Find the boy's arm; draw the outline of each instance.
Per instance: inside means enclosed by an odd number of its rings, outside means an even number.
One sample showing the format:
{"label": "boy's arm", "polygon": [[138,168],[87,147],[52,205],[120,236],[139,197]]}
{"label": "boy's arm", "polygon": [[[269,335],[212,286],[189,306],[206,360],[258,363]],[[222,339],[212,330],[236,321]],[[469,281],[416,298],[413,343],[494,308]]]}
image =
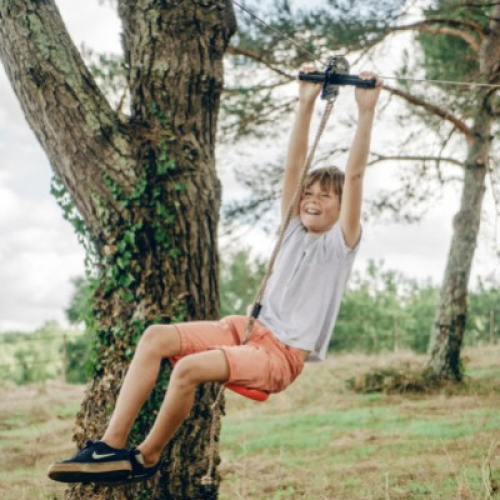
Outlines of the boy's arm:
{"label": "boy's arm", "polygon": [[[297,106],[294,122],[290,136],[285,164],[283,187],[281,197],[281,222],[283,223],[299,181],[300,177],[306,158],[307,153],[310,124],[314,108],[316,98],[321,90],[321,84],[313,84],[301,81],[299,84],[299,102]],[[299,70],[303,72],[311,72],[315,71],[314,65],[310,64],[303,64]],[[294,209],[292,218],[298,214],[298,211],[299,201]]]}
{"label": "boy's arm", "polygon": [[[363,181],[370,148],[371,133],[375,112],[375,107],[383,81],[377,79],[376,89],[364,89],[356,88],[356,99],[359,109],[358,122],[354,138],[351,147],[345,171],[345,178],[339,219],[347,246],[354,247],[360,238],[360,225],[363,185]],[[373,73],[363,72],[359,77],[367,79],[376,77]]]}

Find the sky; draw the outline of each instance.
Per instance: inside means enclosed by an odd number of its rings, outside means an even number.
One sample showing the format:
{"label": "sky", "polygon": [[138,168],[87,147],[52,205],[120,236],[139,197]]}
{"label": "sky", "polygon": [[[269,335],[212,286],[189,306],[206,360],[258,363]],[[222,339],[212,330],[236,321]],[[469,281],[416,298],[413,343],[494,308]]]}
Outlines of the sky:
{"label": "sky", "polygon": [[[48,160],[26,122],[3,69],[0,63],[0,331],[15,330],[30,331],[53,319],[67,325],[64,310],[69,304],[73,290],[71,279],[84,274],[84,252],[70,226],[63,218],[61,210],[50,193],[51,170]],[[355,270],[362,271],[370,259],[385,260],[385,268],[398,270],[421,281],[429,279],[438,284],[442,278],[452,232],[452,218],[458,209],[459,193],[450,188],[422,222],[411,226],[373,222],[364,227],[363,240],[355,265]],[[73,40],[79,48],[83,42],[88,47],[97,51],[119,53],[119,21],[113,9],[100,5],[98,1],[75,2],[71,0],[56,0]],[[251,166],[261,159],[262,149],[258,143],[250,141],[235,147],[221,146],[217,151],[219,175],[223,184],[223,203],[245,195],[244,188],[236,183],[232,166],[247,161]],[[473,266],[471,283],[475,282],[478,276],[485,276],[498,269],[491,245],[494,226],[498,226],[487,193],[485,218],[490,224],[483,224],[481,239]],[[274,242],[257,227],[241,227],[242,242],[253,248],[255,253],[264,258],[269,256]],[[395,166],[387,166],[383,169],[371,169],[367,171],[365,183],[367,196],[372,196],[389,182],[394,173]],[[387,124],[376,123],[372,147],[380,149],[390,138],[391,131]],[[277,144],[269,146],[265,153],[270,158],[281,156],[286,145],[287,124]],[[346,90],[346,96],[334,111],[340,113],[352,109],[352,91]],[[317,123],[319,116],[315,116],[312,131]],[[390,65],[384,65],[384,71],[390,71]]]}

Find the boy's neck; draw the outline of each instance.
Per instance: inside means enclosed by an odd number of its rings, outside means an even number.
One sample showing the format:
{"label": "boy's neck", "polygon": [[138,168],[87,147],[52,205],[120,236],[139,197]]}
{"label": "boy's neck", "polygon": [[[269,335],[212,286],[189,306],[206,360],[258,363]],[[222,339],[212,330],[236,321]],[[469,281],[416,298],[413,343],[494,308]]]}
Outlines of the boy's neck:
{"label": "boy's neck", "polygon": [[306,234],[311,237],[314,238],[319,238],[323,234],[325,233],[316,233],[309,231],[306,227]]}

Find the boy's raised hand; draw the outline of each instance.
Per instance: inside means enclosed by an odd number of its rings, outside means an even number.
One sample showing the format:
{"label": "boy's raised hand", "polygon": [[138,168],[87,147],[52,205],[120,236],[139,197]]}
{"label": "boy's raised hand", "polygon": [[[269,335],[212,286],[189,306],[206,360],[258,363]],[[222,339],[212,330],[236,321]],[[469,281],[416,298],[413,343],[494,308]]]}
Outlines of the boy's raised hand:
{"label": "boy's raised hand", "polygon": [[371,88],[367,89],[358,87],[356,87],[355,92],[355,99],[357,103],[358,107],[360,111],[373,111],[378,100],[383,83],[383,82],[374,72],[362,71],[359,76],[362,80],[376,79],[376,84],[375,88]]}
{"label": "boy's raised hand", "polygon": [[[322,88],[322,83],[310,83],[312,82],[299,81],[299,99],[301,103],[314,103]],[[315,65],[311,63],[303,63],[300,67],[300,72],[305,73],[312,73],[316,71]]]}

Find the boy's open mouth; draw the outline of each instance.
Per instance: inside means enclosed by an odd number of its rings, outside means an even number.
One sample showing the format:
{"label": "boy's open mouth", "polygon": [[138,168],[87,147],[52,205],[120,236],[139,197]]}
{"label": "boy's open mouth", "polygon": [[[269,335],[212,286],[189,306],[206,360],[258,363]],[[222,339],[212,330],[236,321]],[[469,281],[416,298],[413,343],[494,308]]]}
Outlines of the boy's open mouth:
{"label": "boy's open mouth", "polygon": [[307,208],[306,210],[305,208],[305,213],[309,215],[319,215],[320,213],[320,211],[316,209],[311,208]]}

